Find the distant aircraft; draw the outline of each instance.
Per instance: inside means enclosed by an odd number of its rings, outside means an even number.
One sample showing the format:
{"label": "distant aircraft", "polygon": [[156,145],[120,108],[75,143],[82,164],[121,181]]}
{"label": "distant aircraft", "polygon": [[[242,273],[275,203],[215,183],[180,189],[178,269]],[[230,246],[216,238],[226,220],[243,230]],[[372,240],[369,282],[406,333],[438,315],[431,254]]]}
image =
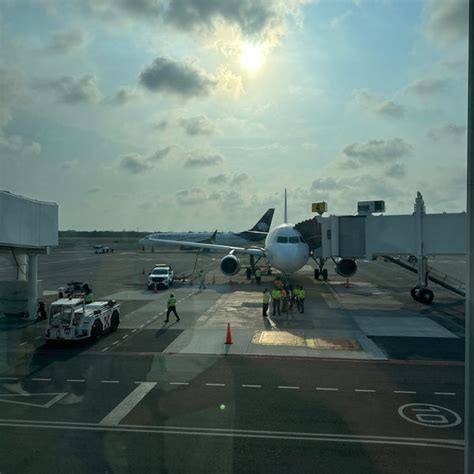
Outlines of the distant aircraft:
{"label": "distant aircraft", "polygon": [[171,232],[167,232],[151,234],[146,236],[140,240],[140,244],[145,245],[154,245],[160,243],[164,245],[179,245],[182,249],[195,248],[188,243],[200,243],[217,244],[231,246],[242,246],[255,245],[256,243],[263,242],[267,236],[272,222],[274,212],[274,208],[270,208],[265,213],[253,227],[249,230],[237,233],[229,232],[217,232],[217,230],[213,233]]}
{"label": "distant aircraft", "polygon": [[[248,248],[236,246],[212,244],[213,243],[203,243],[179,240],[156,239],[155,234],[146,238],[155,244],[162,244],[185,245],[194,248],[208,249],[218,251],[227,252],[227,255],[222,258],[220,262],[220,269],[224,275],[231,276],[237,274],[241,267],[239,255],[248,255],[256,257],[266,257],[271,265],[282,272],[287,273],[292,273],[302,268],[308,261],[310,254],[309,247],[298,230],[295,229],[293,224],[287,224],[287,209],[286,188],[285,191],[285,208],[284,217],[285,223],[278,226],[268,233],[265,239],[265,244],[263,248]],[[257,225],[243,234],[254,233],[257,226],[260,234],[263,229]]]}

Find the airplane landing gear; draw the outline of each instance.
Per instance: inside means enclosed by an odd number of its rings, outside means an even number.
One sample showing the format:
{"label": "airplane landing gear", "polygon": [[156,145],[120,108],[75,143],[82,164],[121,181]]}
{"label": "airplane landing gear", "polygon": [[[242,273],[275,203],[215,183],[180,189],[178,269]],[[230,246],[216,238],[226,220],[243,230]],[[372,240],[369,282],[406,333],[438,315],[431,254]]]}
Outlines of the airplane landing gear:
{"label": "airplane landing gear", "polygon": [[325,263],[325,259],[321,257],[317,258],[313,257],[316,262],[317,262],[318,266],[319,267],[314,270],[314,278],[318,281],[321,275],[323,279],[323,280],[327,282],[328,276],[328,272],[326,268],[324,268]]}
{"label": "airplane landing gear", "polygon": [[411,295],[413,299],[427,305],[431,304],[434,298],[434,294],[433,291],[427,288],[420,288],[414,287],[410,292]]}

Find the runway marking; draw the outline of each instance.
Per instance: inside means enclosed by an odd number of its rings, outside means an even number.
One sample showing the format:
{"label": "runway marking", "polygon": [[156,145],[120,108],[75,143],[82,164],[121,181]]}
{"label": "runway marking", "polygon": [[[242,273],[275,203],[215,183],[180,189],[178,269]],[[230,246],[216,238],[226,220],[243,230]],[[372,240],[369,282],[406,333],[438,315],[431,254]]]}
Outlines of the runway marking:
{"label": "runway marking", "polygon": [[226,385],[222,383],[207,383],[204,385],[209,386],[211,386],[222,387]]}
{"label": "runway marking", "polygon": [[100,425],[104,425],[115,426],[119,424],[133,409],[156,385],[156,382],[142,382],[123,400],[107,415],[101,420]]}
{"label": "runway marking", "polygon": [[454,392],[434,392],[435,395],[451,396],[455,396],[457,394]]}
{"label": "runway marking", "polygon": [[53,379],[49,378],[43,378],[37,377],[35,378],[31,378],[31,380],[36,381],[42,381],[47,382],[45,381],[50,381]]}
{"label": "runway marking", "polygon": [[103,351],[100,352],[105,352],[110,349],[108,348],[110,347],[107,347],[101,350]]}
{"label": "runway marking", "polygon": [[19,379],[18,377],[0,377],[0,380],[16,381],[20,380]]}
{"label": "runway marking", "polygon": [[298,390],[301,388],[298,386],[279,386],[276,388],[283,389],[289,389],[294,390]]}
{"label": "runway marking", "polygon": [[187,382],[170,382],[170,385],[189,385],[189,383]]}
{"label": "runway marking", "polygon": [[146,325],[144,324],[143,324],[139,326],[140,329],[144,327]]}
{"label": "runway marking", "polygon": [[151,323],[152,320],[150,319],[151,320],[147,320],[148,325],[150,323]]}
{"label": "runway marking", "polygon": [[20,342],[19,346],[23,346],[27,344],[28,342],[29,341],[25,341],[21,343]]}
{"label": "runway marking", "polygon": [[34,339],[37,340],[42,339],[44,336],[40,335],[42,336],[38,336]]}
{"label": "runway marking", "polygon": [[359,392],[374,393],[377,391],[373,389],[354,389],[355,392]]}
{"label": "runway marking", "polygon": [[242,387],[247,388],[262,388],[262,385],[246,384],[242,384]]}
{"label": "runway marking", "polygon": [[274,439],[281,439],[299,441],[319,441],[337,443],[373,444],[441,448],[459,450],[464,450],[464,442],[460,439],[426,438],[404,437],[395,437],[368,435],[351,435],[347,434],[295,432],[227,429],[165,426],[161,425],[153,426],[121,424],[93,423],[50,421],[0,419],[0,426],[22,428],[57,429],[63,430],[104,431],[127,432],[174,435],[232,437],[239,438]]}
{"label": "runway marking", "polygon": [[101,380],[101,383],[116,384],[120,383],[119,382],[118,380]]}
{"label": "runway marking", "polygon": [[124,334],[126,335],[122,336],[122,339],[126,339],[128,336],[128,334]]}
{"label": "runway marking", "polygon": [[416,394],[416,391],[410,391],[398,390],[394,390],[394,393],[401,394]]}
{"label": "runway marking", "polygon": [[115,345],[119,343],[121,341],[117,340],[113,342],[112,345]]}
{"label": "runway marking", "polygon": [[155,321],[158,317],[159,316],[154,316],[153,318]]}
{"label": "runway marking", "polygon": [[84,383],[85,381],[85,379],[67,379],[67,382],[78,383]]}
{"label": "runway marking", "polygon": [[134,333],[138,330],[136,329],[134,329],[130,332],[133,333]]}
{"label": "runway marking", "polygon": [[339,388],[329,387],[316,387],[316,390],[321,391],[339,391]]}

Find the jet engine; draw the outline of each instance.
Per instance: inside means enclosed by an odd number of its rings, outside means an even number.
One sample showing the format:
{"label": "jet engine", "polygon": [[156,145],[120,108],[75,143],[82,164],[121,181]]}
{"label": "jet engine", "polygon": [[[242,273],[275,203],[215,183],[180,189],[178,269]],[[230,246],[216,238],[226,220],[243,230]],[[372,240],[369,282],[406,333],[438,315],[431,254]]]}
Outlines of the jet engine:
{"label": "jet engine", "polygon": [[236,274],[240,271],[241,266],[240,261],[236,256],[232,254],[227,254],[220,262],[220,268],[223,274],[227,276],[232,276]]}
{"label": "jet engine", "polygon": [[351,259],[342,259],[337,262],[336,263],[335,269],[336,273],[343,277],[348,278],[354,276],[357,271],[357,265],[355,260]]}

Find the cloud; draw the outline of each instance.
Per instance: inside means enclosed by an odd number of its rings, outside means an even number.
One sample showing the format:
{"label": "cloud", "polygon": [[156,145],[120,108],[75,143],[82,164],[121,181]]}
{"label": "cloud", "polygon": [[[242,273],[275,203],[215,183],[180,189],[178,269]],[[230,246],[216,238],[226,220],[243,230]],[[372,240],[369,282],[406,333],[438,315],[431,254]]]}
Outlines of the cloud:
{"label": "cloud", "polygon": [[222,184],[227,182],[228,180],[227,176],[224,174],[219,174],[208,178],[207,182],[208,181],[211,184]]}
{"label": "cloud", "polygon": [[402,139],[398,138],[387,140],[371,140],[366,143],[353,143],[347,146],[341,151],[348,157],[357,159],[363,162],[376,161],[386,161],[399,158],[410,155],[413,147]]}
{"label": "cloud", "polygon": [[153,128],[160,131],[164,131],[170,125],[168,121],[166,120],[161,120],[160,122],[153,124]]}
{"label": "cloud", "polygon": [[346,21],[349,18],[353,15],[353,11],[351,10],[347,10],[341,14],[334,17],[329,23],[329,27],[332,29],[337,29],[341,27]]}
{"label": "cloud", "polygon": [[365,90],[355,90],[353,93],[353,99],[360,108],[367,110],[376,115],[394,118],[402,118],[404,115],[404,107],[390,100],[387,100],[383,97]]}
{"label": "cloud", "polygon": [[175,146],[168,146],[163,148],[156,150],[153,154],[149,156],[147,160],[150,162],[155,162],[163,160],[171,151],[174,147]]}
{"label": "cloud", "polygon": [[440,127],[436,128],[432,128],[427,132],[427,136],[434,141],[438,141],[445,138],[458,138],[463,136],[466,132],[466,127],[461,125],[457,125],[452,123],[450,123]]}
{"label": "cloud", "polygon": [[41,144],[35,141],[29,143],[25,141],[23,137],[19,135],[4,135],[0,129],[0,150],[4,152],[4,153],[13,154],[13,156],[36,156],[40,154],[42,149]]}
{"label": "cloud", "polygon": [[160,92],[169,93],[186,98],[194,96],[204,96],[210,93],[215,84],[215,80],[210,76],[192,64],[185,62],[174,61],[163,57],[159,57],[154,60],[152,64],[144,69],[140,74],[139,79],[140,84],[149,91],[157,93]]}
{"label": "cloud", "polygon": [[131,154],[123,155],[120,161],[120,166],[129,172],[133,174],[140,174],[145,172],[151,169],[151,165],[140,155],[136,153]]}
{"label": "cloud", "polygon": [[102,189],[102,187],[100,186],[96,186],[92,188],[91,188],[86,192],[90,194],[95,194],[101,191]]}
{"label": "cloud", "polygon": [[311,189],[312,190],[319,191],[332,190],[336,189],[339,185],[337,181],[333,178],[328,177],[326,178],[318,178],[312,182]]}
{"label": "cloud", "polygon": [[405,175],[405,168],[402,164],[396,163],[390,167],[385,171],[386,175],[392,178],[403,178]]}
{"label": "cloud", "polygon": [[184,190],[178,191],[175,195],[178,204],[189,206],[187,205],[194,205],[199,204],[207,200],[207,196],[205,192],[200,188],[193,188],[190,190]]}
{"label": "cloud", "polygon": [[114,96],[106,100],[107,104],[118,106],[124,105],[138,98],[139,94],[137,90],[133,88],[127,87],[121,87],[115,92]]}
{"label": "cloud", "polygon": [[39,87],[51,90],[55,94],[58,101],[67,104],[73,105],[83,103],[96,103],[103,97],[97,87],[96,82],[94,77],[90,75],[85,75],[80,78],[76,79],[70,76],[64,76],[60,78],[42,83]]}
{"label": "cloud", "polygon": [[236,175],[232,178],[231,185],[236,186],[240,186],[249,179],[249,175],[248,174],[244,172]]}
{"label": "cloud", "polygon": [[405,89],[405,93],[417,95],[422,96],[431,96],[436,95],[444,91],[449,80],[443,79],[422,79],[416,81],[411,84]]}
{"label": "cloud", "polygon": [[424,30],[427,36],[436,43],[443,45],[447,45],[451,43],[462,39],[467,41],[468,29],[468,20],[469,0],[428,0],[423,10],[423,16]]}
{"label": "cloud", "polygon": [[205,116],[199,115],[200,116],[191,117],[187,119],[181,118],[178,123],[184,129],[187,134],[192,136],[199,135],[209,135],[215,132],[216,128],[214,124]]}
{"label": "cloud", "polygon": [[51,37],[46,49],[49,53],[54,54],[66,54],[81,48],[85,45],[86,41],[86,37],[84,33],[80,30],[72,30],[68,31],[65,31],[54,33]]}
{"label": "cloud", "polygon": [[213,166],[217,165],[223,162],[223,157],[219,154],[207,154],[201,155],[195,157],[191,156],[185,160],[184,165],[187,168],[199,168]]}

